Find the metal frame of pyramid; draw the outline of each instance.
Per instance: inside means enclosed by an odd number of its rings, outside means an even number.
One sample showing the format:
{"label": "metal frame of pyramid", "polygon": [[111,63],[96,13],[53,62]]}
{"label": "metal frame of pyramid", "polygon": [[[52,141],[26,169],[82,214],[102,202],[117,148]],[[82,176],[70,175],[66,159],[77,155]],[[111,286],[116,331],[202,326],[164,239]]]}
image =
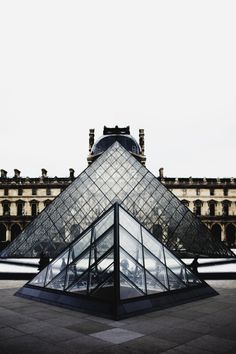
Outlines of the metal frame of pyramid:
{"label": "metal frame of pyramid", "polygon": [[0,257],[39,257],[41,251],[46,251],[51,258],[53,258],[91,224],[114,203],[118,202],[163,243],[178,256],[191,256],[195,255],[217,257],[231,257],[235,256],[227,246],[220,242],[214,240],[209,229],[170,191],[144,166],[139,162],[123,147],[116,141],[112,146],[107,149],[101,156],[88,167],[59,195],[55,198],[53,202],[40,213],[6,249],[1,252]]}
{"label": "metal frame of pyramid", "polygon": [[113,318],[117,320],[125,317],[206,297],[218,294],[195,275],[175,256],[130,214],[117,203],[116,203],[100,217],[47,266],[22,288],[16,294],[20,296],[47,302],[52,304],[64,306]]}

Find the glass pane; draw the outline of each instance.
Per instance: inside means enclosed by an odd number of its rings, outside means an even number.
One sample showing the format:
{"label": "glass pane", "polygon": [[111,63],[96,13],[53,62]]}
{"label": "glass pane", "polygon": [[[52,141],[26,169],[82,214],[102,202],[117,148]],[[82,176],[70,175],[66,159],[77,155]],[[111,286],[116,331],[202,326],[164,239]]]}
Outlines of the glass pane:
{"label": "glass pane", "polygon": [[167,277],[166,268],[160,261],[149,252],[146,249],[144,252],[144,259],[145,269],[155,277],[159,282],[164,285],[167,290],[168,288],[168,281]]}
{"label": "glass pane", "polygon": [[90,246],[91,240],[91,231],[88,231],[86,234],[75,243],[72,245],[70,253],[70,262],[73,261],[83,252]]}
{"label": "glass pane", "polygon": [[166,266],[178,277],[185,283],[187,282],[186,274],[185,269],[185,265],[180,262],[166,249],[164,250],[165,254],[166,262]]}
{"label": "glass pane", "polygon": [[66,275],[66,270],[65,270],[56,277],[48,284],[47,283],[47,288],[50,288],[58,290],[64,290],[65,281]]}
{"label": "glass pane", "polygon": [[146,278],[147,290],[147,294],[149,295],[162,292],[167,290],[157,281],[157,280],[148,273],[146,271]]}
{"label": "glass pane", "polygon": [[70,268],[74,268],[73,264],[74,266],[75,264],[76,272],[76,273],[78,277],[88,269],[89,265],[89,261],[90,251],[88,251],[75,262],[74,261],[71,265],[70,263]]}
{"label": "glass pane", "polygon": [[171,290],[177,289],[184,288],[186,287],[184,283],[181,282],[179,278],[178,278],[168,269],[167,268],[167,272],[169,284],[170,291]]}
{"label": "glass pane", "polygon": [[199,284],[201,283],[200,279],[199,279],[191,272],[187,269],[186,270],[188,282],[189,287],[190,286],[194,286]]}
{"label": "glass pane", "polygon": [[48,266],[47,278],[46,279],[46,284],[50,282],[54,277],[62,271],[64,270],[67,265],[68,261],[68,257],[69,251],[66,251],[61,255],[59,259],[57,259]]}
{"label": "glass pane", "polygon": [[144,295],[142,292],[137,289],[137,288],[121,275],[120,276],[120,299],[122,300],[130,298],[139,297]]}
{"label": "glass pane", "polygon": [[124,212],[122,208],[119,208],[120,213],[119,214],[119,223],[133,236],[140,242],[141,242],[141,233],[140,226],[133,218],[128,215],[128,213]]}
{"label": "glass pane", "polygon": [[134,260],[129,257],[127,253],[126,253],[120,249],[120,270],[129,280],[130,281],[135,284],[135,286],[139,288],[144,293],[146,292],[145,285],[144,269],[137,264]]}
{"label": "glass pane", "polygon": [[122,228],[124,227],[120,227],[120,246],[128,253],[138,262],[142,265],[143,265],[143,256],[142,245],[133,238],[127,231]]}
{"label": "glass pane", "polygon": [[110,231],[104,235],[104,236],[99,239],[100,240],[96,242],[95,241],[94,248],[95,246],[97,251],[98,257],[100,257],[111,248],[114,244],[114,230],[112,229],[110,229]]}
{"label": "glass pane", "polygon": [[29,282],[30,285],[41,286],[39,287],[44,287],[45,280],[47,269],[48,268],[44,268],[39,274],[34,277],[32,281]]}
{"label": "glass pane", "polygon": [[114,211],[113,209],[109,212],[110,213],[103,218],[103,219],[98,222],[94,228],[94,235],[95,239],[97,239],[107,230],[114,224]]}
{"label": "glass pane", "polygon": [[95,242],[92,246],[91,250],[91,254],[90,265],[92,265],[95,261],[96,263],[98,259],[103,256],[103,254],[109,250],[114,244],[114,239],[113,230],[112,228],[109,232],[102,237],[100,237],[99,241]]}
{"label": "glass pane", "polygon": [[96,267],[95,265],[91,271],[90,269],[89,276],[89,289],[88,291],[90,292],[95,288],[106,281],[106,280],[114,270],[114,264],[112,263],[109,267],[105,268],[105,267],[107,264],[107,262],[103,262],[103,264],[98,264]]}
{"label": "glass pane", "polygon": [[67,291],[75,293],[79,293],[85,295],[87,294],[88,278],[88,272],[86,272],[74,285],[68,289],[67,290]]}
{"label": "glass pane", "polygon": [[161,243],[160,243],[151,235],[143,228],[142,227],[143,244],[146,248],[152,252],[163,264],[164,262],[163,247]]}

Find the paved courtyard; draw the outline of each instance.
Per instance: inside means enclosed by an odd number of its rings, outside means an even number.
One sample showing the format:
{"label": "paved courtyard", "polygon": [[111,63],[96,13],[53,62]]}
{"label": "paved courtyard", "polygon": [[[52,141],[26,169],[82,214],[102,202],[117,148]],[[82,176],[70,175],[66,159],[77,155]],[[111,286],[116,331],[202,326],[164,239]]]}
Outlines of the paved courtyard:
{"label": "paved courtyard", "polygon": [[0,280],[0,354],[34,354],[61,353],[66,354],[101,353],[105,354],[130,353],[153,353],[178,354],[182,353],[199,354],[219,353],[236,354],[236,280],[218,281],[208,281],[221,295],[214,297],[127,319],[118,322],[89,315],[13,296],[16,290],[26,282],[22,281]]}

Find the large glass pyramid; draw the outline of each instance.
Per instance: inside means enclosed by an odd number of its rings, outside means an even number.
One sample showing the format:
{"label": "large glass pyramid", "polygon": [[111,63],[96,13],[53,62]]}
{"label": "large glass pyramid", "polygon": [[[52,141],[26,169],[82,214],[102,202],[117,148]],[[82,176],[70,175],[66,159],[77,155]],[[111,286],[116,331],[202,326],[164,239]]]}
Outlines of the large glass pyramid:
{"label": "large glass pyramid", "polygon": [[44,300],[51,303],[64,305],[93,312],[96,308],[99,313],[118,319],[143,311],[149,311],[154,308],[158,308],[211,295],[216,295],[216,292],[199,279],[146,229],[121,207],[116,203],[73,242],[32,280],[17,293],[19,295]]}
{"label": "large glass pyramid", "polygon": [[54,257],[63,249],[115,202],[119,202],[127,211],[142,223],[151,233],[171,250],[179,255],[190,255],[225,257],[234,255],[225,245],[214,240],[208,228],[175,196],[145,167],[139,162],[124,148],[116,141],[112,146],[107,149],[102,155],[80,174],[71,185],[66,188],[48,207],[44,209],[6,249],[2,251],[1,257],[38,257],[42,251],[47,252],[50,257]]}

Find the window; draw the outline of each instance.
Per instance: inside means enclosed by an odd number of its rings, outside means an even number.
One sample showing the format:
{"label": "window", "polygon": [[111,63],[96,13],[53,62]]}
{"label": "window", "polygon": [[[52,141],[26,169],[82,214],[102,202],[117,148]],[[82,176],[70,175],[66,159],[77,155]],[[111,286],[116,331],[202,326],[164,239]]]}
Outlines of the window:
{"label": "window", "polygon": [[37,204],[36,203],[32,203],[31,206],[31,215],[33,216],[37,215]]}
{"label": "window", "polygon": [[215,200],[211,200],[208,202],[209,210],[209,215],[211,216],[215,216],[216,214],[216,202]]}
{"label": "window", "polygon": [[229,205],[228,204],[224,204],[223,207],[223,214],[224,216],[228,216],[229,214]]}
{"label": "window", "polygon": [[17,203],[17,216],[22,216],[23,214],[23,203]]}
{"label": "window", "polygon": [[200,193],[200,189],[198,187],[196,190],[196,195],[198,195],[199,197]]}
{"label": "window", "polygon": [[3,215],[5,216],[10,215],[10,202],[8,201],[3,201],[2,206],[3,204]]}
{"label": "window", "polygon": [[230,202],[227,200],[226,200],[222,202],[222,212],[223,216],[229,216],[229,210]]}
{"label": "window", "polygon": [[51,189],[50,188],[46,188],[46,195],[51,195]]}
{"label": "window", "polygon": [[224,188],[224,196],[228,196],[228,188]]}
{"label": "window", "polygon": [[201,211],[202,203],[200,200],[196,200],[194,203],[194,211],[197,216],[200,216],[201,215]]}
{"label": "window", "polygon": [[4,196],[8,196],[9,192],[8,188],[5,188],[4,191]]}
{"label": "window", "polygon": [[196,207],[195,212],[198,217],[199,216],[201,215],[201,205],[196,205],[195,209]]}
{"label": "window", "polygon": [[51,200],[48,200],[44,201],[45,208],[46,207],[51,203]]}
{"label": "window", "polygon": [[18,194],[19,196],[23,195],[23,189],[21,188],[18,189]]}
{"label": "window", "polygon": [[37,195],[37,190],[34,186],[32,189],[32,195]]}
{"label": "window", "polygon": [[210,195],[213,196],[215,191],[214,192],[214,188],[211,188],[210,191]]}
{"label": "window", "polygon": [[182,199],[182,203],[187,207],[189,206],[189,201],[188,201],[184,199],[183,201]]}
{"label": "window", "polygon": [[215,216],[215,203],[211,203],[209,206],[210,216]]}

